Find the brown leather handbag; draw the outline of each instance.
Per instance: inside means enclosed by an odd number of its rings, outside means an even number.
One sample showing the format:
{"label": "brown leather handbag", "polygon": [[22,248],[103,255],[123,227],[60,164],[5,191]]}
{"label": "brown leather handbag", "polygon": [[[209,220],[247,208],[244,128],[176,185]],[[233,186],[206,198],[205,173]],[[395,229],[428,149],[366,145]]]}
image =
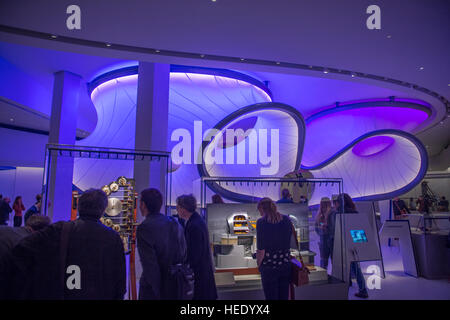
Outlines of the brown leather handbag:
{"label": "brown leather handbag", "polygon": [[291,258],[291,283],[296,286],[300,286],[305,285],[309,283],[309,271],[307,267],[304,264],[301,258],[300,257],[301,262],[295,258]]}
{"label": "brown leather handbag", "polygon": [[[309,283],[309,271],[302,259],[301,254],[299,254],[299,260],[294,257],[291,256],[290,262],[291,264],[291,283],[296,286],[300,286],[305,285]],[[292,224],[292,233],[295,238],[296,245],[299,251],[298,239],[297,241],[297,235],[294,227]]]}

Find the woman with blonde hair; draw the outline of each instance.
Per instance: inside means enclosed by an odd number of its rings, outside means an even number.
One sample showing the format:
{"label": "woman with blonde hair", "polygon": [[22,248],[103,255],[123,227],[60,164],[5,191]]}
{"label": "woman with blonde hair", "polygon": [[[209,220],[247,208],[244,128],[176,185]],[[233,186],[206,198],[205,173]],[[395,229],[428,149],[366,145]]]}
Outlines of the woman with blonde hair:
{"label": "woman with blonde hair", "polygon": [[277,210],[276,204],[269,198],[264,198],[259,201],[257,208],[261,215],[257,222],[257,260],[262,282],[264,293],[267,300],[287,300],[289,295],[289,285],[291,276],[290,253],[290,248],[292,232],[292,221],[286,216],[280,214]]}
{"label": "woman with blonde hair", "polygon": [[319,243],[320,255],[320,266],[326,270],[328,266],[328,261],[331,256],[333,248],[333,232],[330,219],[332,212],[331,200],[327,197],[323,197],[321,200],[318,212],[316,216],[315,223],[315,232],[319,235],[320,239]]}

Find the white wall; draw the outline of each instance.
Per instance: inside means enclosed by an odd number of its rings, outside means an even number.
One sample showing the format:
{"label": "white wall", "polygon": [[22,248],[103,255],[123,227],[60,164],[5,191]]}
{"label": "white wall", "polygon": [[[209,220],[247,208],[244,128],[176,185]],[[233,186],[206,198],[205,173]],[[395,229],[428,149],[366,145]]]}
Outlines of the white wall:
{"label": "white wall", "polygon": [[45,150],[45,146],[48,142],[48,136],[46,135],[37,134],[15,130],[0,128],[0,166],[11,166],[16,167],[20,166],[27,167],[44,167]]}

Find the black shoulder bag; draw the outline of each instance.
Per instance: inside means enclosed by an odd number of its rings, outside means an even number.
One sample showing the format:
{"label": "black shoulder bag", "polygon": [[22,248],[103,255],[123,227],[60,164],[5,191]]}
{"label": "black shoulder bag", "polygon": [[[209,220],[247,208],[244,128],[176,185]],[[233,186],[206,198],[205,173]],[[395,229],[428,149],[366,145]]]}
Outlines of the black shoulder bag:
{"label": "black shoulder bag", "polygon": [[65,284],[66,266],[66,262],[68,247],[68,245],[70,233],[73,227],[73,222],[65,222],[62,227],[60,245],[60,269],[61,293],[61,299],[63,299],[64,301],[66,282]]}
{"label": "black shoulder bag", "polygon": [[[184,260],[182,262],[170,265],[168,271],[168,281],[175,285],[175,299],[180,300],[192,300],[194,293],[194,275],[193,271],[188,264]],[[178,235],[178,222],[174,219],[170,217],[171,223],[171,234],[175,236],[176,247],[171,240],[170,250],[172,250],[172,263],[177,261],[176,260],[177,253],[181,251]]]}

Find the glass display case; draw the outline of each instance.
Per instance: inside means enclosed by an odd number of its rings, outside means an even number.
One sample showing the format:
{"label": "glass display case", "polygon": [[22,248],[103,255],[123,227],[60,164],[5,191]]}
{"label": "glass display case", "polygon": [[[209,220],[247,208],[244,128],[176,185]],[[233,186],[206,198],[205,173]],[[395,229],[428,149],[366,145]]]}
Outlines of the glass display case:
{"label": "glass display case", "polygon": [[[255,201],[244,203],[208,203],[205,188],[203,191],[201,208],[208,227],[214,262],[216,282],[220,298],[227,299],[264,299],[260,276],[255,256],[257,245],[257,220],[261,217],[257,208],[258,200],[255,196]],[[318,205],[310,205],[306,202],[276,203],[278,212],[289,217],[296,231],[298,246],[291,240],[290,256],[299,260],[300,256],[310,272],[309,277],[308,291],[313,292],[322,291],[324,296],[330,299],[346,297],[347,293],[346,283],[332,276],[331,252],[328,253],[328,265],[321,265],[321,249],[320,238],[315,229],[315,219]],[[224,184],[240,183],[262,183],[272,188],[277,187],[280,192],[289,182],[294,187],[307,188],[316,192],[321,192],[320,188],[324,186],[323,194],[328,193],[331,200],[333,193],[336,197],[341,191],[339,181],[331,179],[295,179],[231,178],[217,178],[217,183],[221,183],[220,179],[224,179]],[[204,189],[210,180],[216,178],[205,178],[203,185]],[[336,255],[342,255],[344,249],[334,250]],[[339,241],[336,246],[345,246],[345,241]],[[336,183],[331,187],[331,182]],[[316,184],[312,189],[311,184]],[[342,258],[337,260],[343,262]],[[298,286],[299,290],[304,288]]]}

